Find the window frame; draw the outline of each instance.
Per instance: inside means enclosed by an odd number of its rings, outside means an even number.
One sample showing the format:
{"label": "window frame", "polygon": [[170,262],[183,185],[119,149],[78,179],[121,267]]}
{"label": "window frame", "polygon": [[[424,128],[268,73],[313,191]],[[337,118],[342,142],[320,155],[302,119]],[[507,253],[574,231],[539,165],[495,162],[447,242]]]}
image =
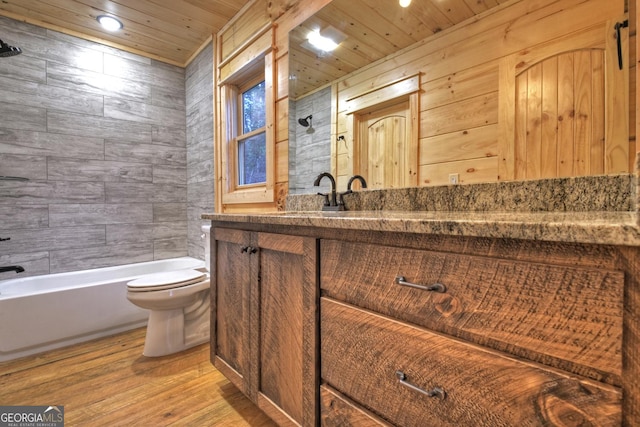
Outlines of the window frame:
{"label": "window frame", "polygon": [[[275,199],[274,183],[275,179],[274,155],[275,151],[274,118],[274,98],[273,53],[267,52],[248,65],[239,70],[223,82],[220,86],[221,92],[220,108],[221,120],[221,159],[219,163],[221,173],[217,176],[221,183],[221,200],[223,207],[236,204],[258,204],[273,203]],[[266,181],[262,183],[239,185],[238,180],[238,141],[240,136],[244,138],[262,132],[257,130],[250,133],[239,135],[241,124],[241,110],[240,99],[243,90],[247,90],[264,79],[265,85],[265,125],[264,129],[266,146]]]}
{"label": "window frame", "polygon": [[[240,148],[240,142],[263,133],[265,134],[265,146],[266,144],[267,118],[266,87],[266,82],[262,75],[256,75],[238,87],[238,92],[236,101],[236,110],[237,124],[236,135],[231,141],[234,158],[234,171],[235,169],[234,183],[236,189],[244,189],[263,186],[266,184],[266,165],[267,161],[265,152],[265,181],[256,183],[244,184],[240,184],[241,160],[239,156]],[[260,128],[244,133],[243,126],[243,94],[262,82],[265,82],[265,124]]]}

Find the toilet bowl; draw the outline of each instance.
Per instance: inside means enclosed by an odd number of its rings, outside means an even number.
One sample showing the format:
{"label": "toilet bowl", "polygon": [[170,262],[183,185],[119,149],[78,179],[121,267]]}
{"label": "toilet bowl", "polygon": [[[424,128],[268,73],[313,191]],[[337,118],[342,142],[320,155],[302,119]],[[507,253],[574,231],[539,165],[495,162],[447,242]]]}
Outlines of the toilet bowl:
{"label": "toilet bowl", "polygon": [[[147,327],[143,356],[156,357],[175,353],[209,341],[209,311],[210,303],[209,292],[210,284],[209,275],[206,270],[188,269],[146,275],[127,283],[127,299],[134,304],[150,311]],[[209,226],[202,227],[205,240],[206,264],[208,269],[209,253]]]}

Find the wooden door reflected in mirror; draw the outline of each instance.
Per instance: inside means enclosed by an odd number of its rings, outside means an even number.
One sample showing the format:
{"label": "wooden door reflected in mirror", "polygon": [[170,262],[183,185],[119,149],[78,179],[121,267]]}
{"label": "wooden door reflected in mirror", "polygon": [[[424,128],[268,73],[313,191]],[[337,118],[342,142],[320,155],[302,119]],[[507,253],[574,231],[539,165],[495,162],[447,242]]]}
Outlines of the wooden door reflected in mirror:
{"label": "wooden door reflected in mirror", "polygon": [[357,115],[356,120],[358,124],[358,136],[356,144],[359,149],[359,167],[354,168],[357,174],[364,176],[367,181],[369,188],[401,188],[411,185],[410,158],[414,154],[408,152],[408,146],[407,139],[410,134],[410,113],[409,102],[405,100],[392,106]]}

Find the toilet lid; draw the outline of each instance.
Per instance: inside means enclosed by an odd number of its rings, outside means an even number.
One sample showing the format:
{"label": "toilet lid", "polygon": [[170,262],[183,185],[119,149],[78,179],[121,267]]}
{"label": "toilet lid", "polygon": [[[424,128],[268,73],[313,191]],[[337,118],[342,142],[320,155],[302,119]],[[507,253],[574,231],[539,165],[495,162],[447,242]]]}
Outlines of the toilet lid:
{"label": "toilet lid", "polygon": [[127,283],[128,290],[138,291],[160,290],[180,287],[190,285],[202,281],[206,276],[206,274],[197,270],[179,270],[177,271],[155,273],[143,276]]}

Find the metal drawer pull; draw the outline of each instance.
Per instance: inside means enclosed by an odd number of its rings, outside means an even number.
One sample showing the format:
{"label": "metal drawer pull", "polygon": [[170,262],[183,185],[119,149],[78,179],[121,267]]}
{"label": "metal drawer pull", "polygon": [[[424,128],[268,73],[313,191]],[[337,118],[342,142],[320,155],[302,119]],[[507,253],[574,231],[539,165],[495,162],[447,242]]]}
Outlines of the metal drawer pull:
{"label": "metal drawer pull", "polygon": [[441,400],[444,400],[446,396],[446,392],[442,389],[438,387],[436,387],[429,391],[423,389],[411,383],[406,380],[406,375],[401,371],[396,371],[396,376],[399,380],[400,384],[413,390],[424,394],[429,397],[435,397]]}
{"label": "metal drawer pull", "polygon": [[395,281],[396,284],[400,285],[428,291],[439,292],[437,293],[442,293],[446,292],[446,288],[443,284],[439,283],[435,283],[430,285],[424,285],[416,284],[409,282],[407,282],[404,276],[396,276]]}

